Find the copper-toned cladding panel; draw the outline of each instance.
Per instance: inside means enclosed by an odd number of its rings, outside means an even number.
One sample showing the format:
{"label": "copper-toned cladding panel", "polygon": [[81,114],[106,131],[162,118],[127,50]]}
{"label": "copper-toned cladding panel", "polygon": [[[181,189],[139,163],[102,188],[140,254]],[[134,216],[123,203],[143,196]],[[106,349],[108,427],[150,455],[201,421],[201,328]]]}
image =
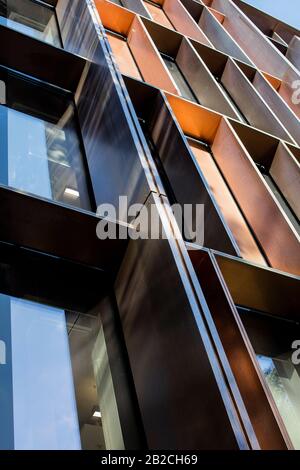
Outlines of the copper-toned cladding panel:
{"label": "copper-toned cladding panel", "polygon": [[253,230],[272,267],[294,274],[300,275],[300,261],[299,238],[277,203],[254,164],[249,155],[226,118],[223,118],[215,138],[212,148],[213,153],[221,170],[249,224]]}
{"label": "copper-toned cladding panel", "polygon": [[153,20],[157,23],[161,24],[161,25],[171,29],[174,29],[172,25],[162,8],[161,8],[143,0],[143,3],[145,7],[149,12]]}
{"label": "copper-toned cladding panel", "polygon": [[286,146],[282,143],[280,143],[273,160],[270,170],[270,174],[285,197],[298,218],[300,220],[300,164]]}
{"label": "copper-toned cladding panel", "polygon": [[[261,73],[257,70],[253,79],[252,84],[261,95],[282,123],[298,145],[300,145],[300,121],[293,111],[291,110],[287,104],[270,83],[270,80],[266,79],[266,75]],[[280,86],[281,82],[280,80],[278,86]]]}
{"label": "copper-toned cladding panel", "polygon": [[210,153],[204,150],[195,142],[189,140],[189,144],[204,175],[209,185],[211,191],[214,196],[227,223],[239,247],[242,257],[248,260],[259,264],[266,265],[266,263],[252,235],[248,226],[230,192],[221,174]]}
{"label": "copper-toned cladding panel", "polygon": [[239,119],[238,115],[231,104],[227,99],[223,92],[205,63],[188,40],[184,38],[183,39],[176,57],[176,61],[186,79],[195,95],[201,104],[212,109],[229,116],[235,119]]}
{"label": "copper-toned cladding panel", "polygon": [[140,71],[145,81],[155,86],[171,93],[178,94],[177,88],[164,63],[146,29],[139,17],[135,17],[128,36],[128,43]]}
{"label": "copper-toned cladding panel", "polygon": [[235,39],[242,49],[258,68],[279,77],[279,78],[283,77],[289,66],[284,57],[267,39],[233,2],[221,0],[213,0],[212,5],[211,6],[223,13],[225,17],[223,25],[231,36]]}
{"label": "copper-toned cladding panel", "polygon": [[179,32],[192,38],[208,46],[213,47],[212,43],[209,40],[206,35],[202,32],[200,28],[179,0],[165,0],[163,8],[167,15],[170,20],[174,26]]}
{"label": "copper-toned cladding panel", "polygon": [[218,21],[212,13],[208,9],[204,9],[201,15],[200,19],[198,23],[201,28],[205,33],[212,43],[218,50],[222,51],[227,54],[243,61],[247,63],[252,64],[252,63],[239,46],[234,39],[230,36],[222,25]]}
{"label": "copper-toned cladding panel", "polygon": [[220,12],[212,8],[209,8],[209,10],[221,24],[222,24],[225,18],[225,15],[224,15]]}
{"label": "copper-toned cladding panel", "polygon": [[261,73],[275,90],[278,91],[281,85],[282,81],[282,80],[274,76],[263,71]]}
{"label": "copper-toned cladding panel", "polygon": [[123,39],[109,33],[106,33],[114,56],[119,67],[121,73],[126,75],[131,76],[137,79],[142,79],[141,75],[136,65],[129,48],[127,42]]}
{"label": "copper-toned cladding panel", "polygon": [[106,0],[95,0],[95,3],[102,22],[103,26],[125,36],[127,36],[131,25],[135,17],[134,13]]}
{"label": "copper-toned cladding panel", "polygon": [[277,117],[264,101],[255,88],[242,71],[233,60],[229,58],[225,67],[221,80],[225,87],[245,116],[251,125],[274,135],[293,144],[295,142],[287,132]]}
{"label": "copper-toned cladding panel", "polygon": [[[275,450],[286,449],[291,446],[289,439],[283,427],[281,429],[281,420],[276,409],[272,404],[269,390],[265,387],[259,370],[257,366],[255,356],[244,328],[227,287],[217,262],[212,253],[191,250],[190,255],[208,305],[235,379],[259,444],[262,450]],[[236,269],[232,278],[240,285],[240,274]],[[247,288],[243,283],[241,288]],[[251,292],[254,297],[256,292]]]}
{"label": "copper-toned cladding panel", "polygon": [[201,106],[178,97],[167,93],[166,95],[174,114],[178,121],[184,133],[189,136],[197,139],[206,141],[207,143],[212,144],[221,120],[222,116]]}
{"label": "copper-toned cladding panel", "polygon": [[289,45],[288,50],[286,54],[286,56],[293,64],[299,71],[300,69],[300,37],[296,36],[294,36]]}

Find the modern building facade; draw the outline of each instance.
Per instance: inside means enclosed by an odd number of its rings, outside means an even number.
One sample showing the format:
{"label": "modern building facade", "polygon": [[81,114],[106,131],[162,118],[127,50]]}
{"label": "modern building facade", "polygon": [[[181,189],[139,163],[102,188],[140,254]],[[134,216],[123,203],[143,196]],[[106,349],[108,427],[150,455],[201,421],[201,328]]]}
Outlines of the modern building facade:
{"label": "modern building facade", "polygon": [[[300,32],[239,0],[7,0],[0,2],[0,201],[0,449],[147,449],[214,450],[300,449],[300,230]],[[147,237],[140,226],[143,209],[151,209],[148,230],[159,224],[159,237]],[[181,218],[171,208],[192,209]],[[99,229],[105,229],[108,237],[99,237]]]}

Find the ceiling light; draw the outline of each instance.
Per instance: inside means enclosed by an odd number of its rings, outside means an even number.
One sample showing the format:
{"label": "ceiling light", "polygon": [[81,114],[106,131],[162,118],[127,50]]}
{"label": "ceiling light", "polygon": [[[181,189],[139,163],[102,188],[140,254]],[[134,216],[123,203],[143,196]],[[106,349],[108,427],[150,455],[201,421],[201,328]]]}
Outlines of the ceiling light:
{"label": "ceiling light", "polygon": [[94,411],[93,416],[95,418],[101,418],[101,416],[102,416],[100,411]]}
{"label": "ceiling light", "polygon": [[66,188],[64,192],[66,196],[67,195],[70,196],[74,198],[79,198],[79,193],[78,191],[71,188]]}

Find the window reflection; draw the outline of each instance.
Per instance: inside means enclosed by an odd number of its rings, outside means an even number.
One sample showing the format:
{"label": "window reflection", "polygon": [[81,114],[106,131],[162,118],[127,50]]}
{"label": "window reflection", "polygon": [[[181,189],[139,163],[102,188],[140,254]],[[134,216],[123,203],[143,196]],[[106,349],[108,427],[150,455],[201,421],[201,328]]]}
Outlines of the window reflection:
{"label": "window reflection", "polygon": [[293,352],[292,345],[294,341],[300,338],[300,323],[272,317],[268,315],[243,308],[238,308],[240,315],[249,337],[257,357],[258,363],[278,409],[295,449],[300,449],[300,366],[292,363],[292,358]]}
{"label": "window reflection", "polygon": [[107,353],[105,340],[99,314],[83,314],[64,310],[26,300],[0,294],[0,332],[1,344],[5,346],[5,363],[0,365],[0,449],[35,450],[124,449],[124,445]]}
{"label": "window reflection", "polygon": [[58,47],[61,47],[61,43],[54,9],[51,8],[35,0],[0,0],[0,24],[7,26],[20,32],[49,43]]}
{"label": "window reflection", "polygon": [[6,90],[1,95],[0,116],[1,135],[0,152],[1,161],[0,172],[0,182],[16,189],[85,209],[89,210],[90,206],[82,150],[78,133],[74,104],[71,96],[58,90],[43,86],[39,82],[29,80],[0,67],[0,79]]}

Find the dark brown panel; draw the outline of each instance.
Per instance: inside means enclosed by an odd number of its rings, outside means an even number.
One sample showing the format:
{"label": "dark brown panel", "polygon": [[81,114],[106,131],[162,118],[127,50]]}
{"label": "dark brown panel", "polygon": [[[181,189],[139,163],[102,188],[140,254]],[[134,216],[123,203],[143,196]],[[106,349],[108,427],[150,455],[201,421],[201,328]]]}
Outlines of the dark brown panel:
{"label": "dark brown panel", "polygon": [[300,318],[300,300],[299,295],[300,277],[290,275],[268,268],[262,268],[247,262],[216,253],[216,258],[222,272],[223,276],[230,291],[235,304],[248,307],[257,310],[268,313],[275,316],[284,317],[298,322]]}
{"label": "dark brown panel", "polygon": [[[217,374],[218,367],[201,316],[201,312],[193,302],[193,295],[181,261],[181,255],[173,240],[131,240],[115,285],[117,301],[122,323],[127,349],[149,449],[227,449],[248,448],[241,434],[238,444],[227,414],[224,401],[228,395],[224,380]],[[157,198],[154,203],[159,207]],[[168,224],[163,222],[164,228]]]}
{"label": "dark brown panel", "polygon": [[[0,48],[0,61],[1,65],[14,69],[25,74],[33,76],[36,78],[73,92],[76,90],[86,63],[84,59],[68,52],[45,43],[11,29],[4,26],[0,25],[0,43],[6,46]],[[64,72],[68,69],[68,73]]]}
{"label": "dark brown panel", "polygon": [[[269,402],[269,392],[264,386],[255,364],[255,358],[248,339],[226,286],[223,277],[213,256],[207,252],[191,250],[190,254],[207,302],[235,378],[260,445],[263,450],[276,450],[285,449],[291,445],[287,436],[283,437],[280,426],[279,414],[275,417],[271,402]],[[235,269],[230,287],[236,282],[240,285],[240,277]],[[243,285],[244,291],[249,286]],[[249,289],[249,294],[256,295]],[[239,262],[235,259],[236,266]],[[240,261],[241,266],[245,265]]]}
{"label": "dark brown panel", "polygon": [[[53,202],[44,200],[4,187],[0,187],[0,216],[2,221],[0,229],[0,240],[6,242],[36,250],[76,262],[100,268],[113,276],[117,271],[126,249],[127,240],[99,240],[96,235],[96,227],[100,219],[92,214],[69,208]],[[114,223],[108,222],[113,230]]]}

